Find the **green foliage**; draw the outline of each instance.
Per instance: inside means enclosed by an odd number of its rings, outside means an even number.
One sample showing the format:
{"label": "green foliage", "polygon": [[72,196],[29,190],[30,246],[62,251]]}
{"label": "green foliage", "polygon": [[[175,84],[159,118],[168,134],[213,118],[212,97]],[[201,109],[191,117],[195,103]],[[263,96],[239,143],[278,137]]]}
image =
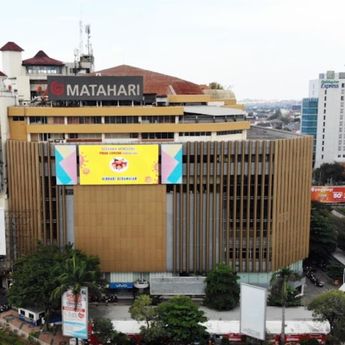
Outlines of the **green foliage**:
{"label": "green foliage", "polygon": [[[9,291],[9,302],[13,305],[20,307],[36,308],[45,310],[48,316],[51,310],[60,308],[61,294],[63,291],[61,277],[66,276],[66,267],[74,257],[84,271],[97,272],[92,277],[99,281],[101,276],[98,261],[98,259],[86,255],[70,246],[61,249],[56,246],[46,246],[39,244],[37,250],[31,254],[18,259],[14,266],[13,279],[13,284]],[[89,282],[84,280],[83,282],[86,286],[90,286]],[[77,276],[81,279],[83,275]],[[63,284],[63,289],[67,286]],[[52,292],[60,290],[54,294]],[[90,277],[89,272],[86,276]]]}
{"label": "green foliage", "polygon": [[345,170],[342,164],[335,162],[333,163],[324,163],[318,168],[313,171],[313,180],[316,185],[333,185],[342,184],[345,180]]}
{"label": "green foliage", "polygon": [[[9,302],[13,305],[20,307],[32,307],[46,310],[56,306],[59,304],[54,304],[50,299],[50,294],[57,285],[56,272],[57,268],[61,268],[66,256],[57,246],[47,246],[39,245],[36,251],[30,255],[24,256],[17,260],[14,266],[13,279],[13,284],[9,291]],[[59,272],[62,273],[62,268]]]}
{"label": "green foliage", "polygon": [[222,264],[218,264],[213,270],[209,272],[206,279],[205,298],[204,302],[206,306],[218,310],[230,310],[237,306],[239,302],[240,290],[239,283],[236,281],[240,278],[231,269],[228,265]]}
{"label": "green foliage", "polygon": [[329,322],[331,331],[330,332],[331,336],[333,337],[335,342],[341,341],[345,341],[345,293],[341,291],[337,290],[332,290],[322,294],[317,297],[308,305],[308,309],[313,311],[313,317],[318,320],[327,321]]}
{"label": "green foliage", "polygon": [[299,279],[299,275],[291,270],[290,268],[284,268],[274,273],[271,280],[271,285],[270,294],[268,298],[268,304],[272,306],[283,306],[285,303],[285,306],[298,306],[302,303],[300,298],[296,298],[297,292],[293,287],[289,285],[289,281],[293,281]]}
{"label": "green foliage", "polygon": [[224,88],[220,83],[216,82],[212,82],[210,83],[209,84],[209,88],[212,89],[216,89],[216,90],[218,89],[223,90]]}
{"label": "green foliage", "polygon": [[150,296],[145,294],[143,294],[136,298],[136,299],[132,305],[129,310],[132,318],[138,321],[145,321],[148,329],[150,327],[150,323],[156,316],[157,315],[156,308],[152,306],[152,300]]}
{"label": "green foliage", "polygon": [[207,321],[207,320],[203,313],[192,301],[189,297],[183,296],[177,296],[160,304],[157,308],[158,312],[158,320],[160,327],[163,329],[168,341],[164,343],[181,344],[189,344],[196,340],[200,340],[207,337],[207,333],[204,326],[199,324]]}
{"label": "green foliage", "polygon": [[334,260],[332,260],[332,261],[328,266],[327,264],[326,271],[328,276],[333,279],[339,279],[341,280],[343,276],[344,267],[340,264]]}
{"label": "green foliage", "polygon": [[141,327],[141,331],[140,333],[142,336],[145,344],[150,345],[160,345],[166,343],[165,331],[164,330],[161,326],[159,322],[154,322],[149,328]]}
{"label": "green foliage", "polygon": [[[101,274],[99,266],[99,259],[95,257],[86,255],[78,251],[73,251],[70,256],[66,259],[62,269],[64,270],[57,277],[57,281],[58,285],[51,294],[52,299],[60,299],[62,294],[70,288],[75,296],[75,306],[77,306],[78,298],[80,290],[83,286],[88,287],[91,293],[96,294],[99,289],[101,278]],[[61,272],[61,268],[59,266],[56,271]]]}
{"label": "green foliage", "polygon": [[130,344],[130,342],[128,338],[125,334],[117,332],[113,327],[111,320],[104,318],[99,318],[94,320],[93,325],[93,329],[95,334],[97,338],[102,344],[117,345],[123,345]]}
{"label": "green foliage", "polygon": [[328,262],[329,258],[336,248],[337,242],[337,233],[334,224],[335,224],[335,220],[329,209],[317,203],[313,203],[312,206],[311,218],[310,231],[310,249],[309,258],[317,262],[324,261]]}

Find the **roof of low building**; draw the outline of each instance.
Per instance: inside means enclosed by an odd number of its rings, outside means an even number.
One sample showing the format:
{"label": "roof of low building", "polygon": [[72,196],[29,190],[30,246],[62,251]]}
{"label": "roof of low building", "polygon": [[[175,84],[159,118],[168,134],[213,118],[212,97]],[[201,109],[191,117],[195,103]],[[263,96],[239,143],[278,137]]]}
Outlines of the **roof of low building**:
{"label": "roof of low building", "polygon": [[202,88],[197,84],[175,77],[139,68],[127,65],[120,65],[118,66],[92,73],[91,75],[112,76],[142,76],[144,80],[144,94],[155,94],[159,96],[164,96],[174,94],[192,95],[199,94],[203,94]]}
{"label": "roof of low building", "polygon": [[49,57],[44,51],[40,50],[34,57],[29,59],[23,60],[22,65],[28,65],[47,66],[60,66],[64,65],[64,63],[60,61]]}
{"label": "roof of low building", "polygon": [[19,52],[24,51],[21,47],[16,44],[15,42],[10,41],[8,42],[4,45],[4,46],[0,48],[0,51],[14,51]]}

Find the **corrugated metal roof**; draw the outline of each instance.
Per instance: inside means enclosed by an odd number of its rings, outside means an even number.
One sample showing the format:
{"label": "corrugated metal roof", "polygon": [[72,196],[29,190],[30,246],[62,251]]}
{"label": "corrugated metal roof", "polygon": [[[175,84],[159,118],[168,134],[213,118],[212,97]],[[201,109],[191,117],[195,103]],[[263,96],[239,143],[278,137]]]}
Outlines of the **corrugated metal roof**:
{"label": "corrugated metal roof", "polygon": [[240,109],[230,108],[226,107],[212,106],[208,106],[204,105],[206,106],[185,106],[184,108],[184,112],[186,113],[202,115],[217,116],[230,116],[241,115],[245,116],[246,112]]}

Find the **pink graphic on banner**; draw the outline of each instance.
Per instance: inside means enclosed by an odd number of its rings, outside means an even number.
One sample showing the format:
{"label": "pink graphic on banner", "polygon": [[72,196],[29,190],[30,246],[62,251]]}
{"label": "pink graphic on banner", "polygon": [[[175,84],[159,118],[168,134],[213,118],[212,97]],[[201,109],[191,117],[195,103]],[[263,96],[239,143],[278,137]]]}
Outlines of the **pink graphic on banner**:
{"label": "pink graphic on banner", "polygon": [[55,145],[55,157],[56,175],[57,185],[77,185],[77,170],[76,149],[76,145]]}
{"label": "pink graphic on banner", "polygon": [[182,144],[162,144],[161,147],[161,182],[165,184],[182,184]]}

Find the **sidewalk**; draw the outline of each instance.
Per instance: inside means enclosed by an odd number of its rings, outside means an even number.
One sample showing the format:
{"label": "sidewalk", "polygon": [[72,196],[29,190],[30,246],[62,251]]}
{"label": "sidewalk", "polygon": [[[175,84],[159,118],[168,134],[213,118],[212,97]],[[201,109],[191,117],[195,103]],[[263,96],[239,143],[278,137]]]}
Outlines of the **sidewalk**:
{"label": "sidewalk", "polygon": [[23,321],[19,320],[17,312],[13,310],[11,310],[0,314],[0,326],[7,326],[13,331],[14,331],[19,335],[25,336],[27,338],[31,333],[36,332],[40,332],[38,340],[39,344],[44,345],[64,345],[69,343],[69,338],[64,336],[59,332],[55,335],[51,333],[45,332],[41,332],[41,328],[33,326]]}

